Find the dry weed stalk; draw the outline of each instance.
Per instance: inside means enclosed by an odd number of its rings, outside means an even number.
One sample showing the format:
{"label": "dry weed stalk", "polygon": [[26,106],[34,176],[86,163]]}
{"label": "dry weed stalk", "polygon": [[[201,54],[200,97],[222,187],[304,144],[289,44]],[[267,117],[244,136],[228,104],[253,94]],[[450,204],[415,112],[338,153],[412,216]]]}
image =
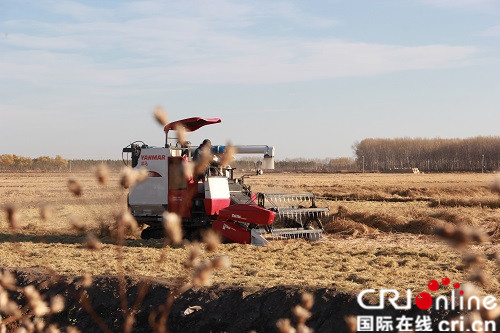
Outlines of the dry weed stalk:
{"label": "dry weed stalk", "polygon": [[229,166],[232,161],[233,161],[235,156],[237,153],[237,149],[229,143],[226,146],[225,151],[222,156],[220,162],[220,166],[222,167]]}
{"label": "dry weed stalk", "polygon": [[148,176],[148,171],[142,167],[139,171],[128,166],[126,166],[121,170],[120,184],[124,189],[128,189],[133,186],[141,182],[147,178]]}
{"label": "dry weed stalk", "polygon": [[79,197],[82,196],[83,192],[81,184],[76,180],[72,179],[69,179],[67,184],[68,186],[69,191],[75,196]]}
{"label": "dry weed stalk", "polygon": [[110,174],[109,168],[106,165],[102,164],[96,168],[95,174],[99,184],[104,186],[107,185],[109,180]]}
{"label": "dry weed stalk", "polygon": [[[0,311],[10,316],[6,319],[0,321],[0,333],[11,323],[22,323],[17,332],[32,332],[36,331],[53,332],[59,332],[57,325],[46,322],[44,318],[64,311],[66,301],[62,295],[55,295],[49,299],[42,295],[34,286],[30,285],[20,289],[14,277],[10,272],[0,272]],[[115,222],[112,228],[101,219],[101,234],[110,234],[117,250],[117,259],[120,272],[118,275],[119,293],[123,317],[122,332],[131,332],[136,321],[135,317],[147,293],[151,279],[141,283],[134,305],[129,308],[127,297],[127,285],[124,274],[123,249],[127,232],[134,232],[138,230],[138,223],[125,205],[119,213],[115,215]],[[230,267],[230,258],[226,255],[216,255],[209,259],[201,259],[202,251],[199,245],[186,243],[191,248],[184,266],[192,268],[192,281],[171,292],[162,306],[150,316],[152,327],[155,332],[166,332],[168,314],[175,298],[193,286],[205,286],[210,284],[211,273],[215,270],[226,269]],[[91,303],[89,295],[86,289],[92,287],[92,274],[86,273],[67,291],[74,293],[81,306],[90,316],[103,332],[112,332],[104,320],[96,312]],[[165,232],[171,244],[179,245],[182,241],[183,235],[181,219],[176,213],[164,213],[164,220]],[[148,172],[144,169],[138,170],[127,167],[122,170],[120,177],[121,198],[126,198],[126,190],[142,181],[148,177]],[[102,244],[99,239],[92,233],[88,229],[81,219],[73,215],[70,219],[71,227],[80,234],[85,235],[84,246],[92,250],[101,250]],[[213,231],[207,231],[203,237],[208,253],[215,252],[220,242],[220,236]],[[195,165],[186,163],[186,170],[191,165],[191,176],[195,168],[204,171],[214,157],[209,150],[205,149],[202,153],[202,159]],[[96,168],[95,174],[97,181],[100,185],[107,185],[109,181],[109,171],[106,166],[102,165]],[[15,230],[20,222],[15,207],[9,206],[5,208],[10,227]],[[28,302],[26,307],[22,308],[15,302],[9,298],[8,290],[16,291],[21,290]],[[81,183],[71,178],[67,184],[69,190],[75,197],[83,197],[83,188]],[[41,205],[40,210],[40,217],[44,222],[51,217],[52,212],[47,205]],[[167,125],[167,118],[162,109],[157,109],[154,116],[161,125]],[[179,134],[179,142],[184,145],[187,141],[185,128],[176,127]],[[223,158],[223,163],[229,163],[234,152],[230,146]],[[68,326],[66,332],[78,332],[77,328]],[[56,281],[60,281],[60,276],[56,272],[52,272]],[[193,198],[183,198],[186,202]]]}
{"label": "dry weed stalk", "polygon": [[206,245],[208,253],[209,252],[214,252],[220,244],[221,242],[220,235],[212,229],[208,229],[204,231],[202,235],[203,241]]}
{"label": "dry weed stalk", "polygon": [[465,247],[473,243],[481,244],[489,241],[489,237],[480,229],[473,229],[469,227],[461,225],[456,226],[448,223],[442,227],[436,228],[436,234],[441,237],[447,240],[454,246],[460,249]]}
{"label": "dry weed stalk", "polygon": [[343,318],[347,326],[349,333],[356,333],[357,331],[357,320],[355,316],[347,316]]}
{"label": "dry weed stalk", "polygon": [[163,224],[166,234],[168,237],[165,241],[169,240],[173,244],[178,245],[182,242],[183,234],[182,228],[182,224],[180,216],[175,213],[165,212],[163,215]]}
{"label": "dry weed stalk", "polygon": [[6,211],[7,219],[9,226],[12,230],[15,230],[19,228],[20,221],[19,214],[17,208],[13,205],[8,205],[4,207],[5,211]]}
{"label": "dry weed stalk", "polygon": [[490,189],[493,190],[491,191],[500,195],[500,176],[496,176],[492,183],[491,182]]}
{"label": "dry weed stalk", "polygon": [[195,163],[194,168],[194,173],[195,177],[198,177],[204,175],[206,170],[210,164],[214,157],[209,147],[208,146],[204,146],[201,150],[200,157]]}
{"label": "dry weed stalk", "polygon": [[45,222],[49,220],[53,215],[53,211],[51,207],[48,204],[44,203],[40,206],[40,218]]}
{"label": "dry weed stalk", "polygon": [[186,129],[183,125],[179,124],[177,124],[174,129],[177,133],[178,137],[178,141],[182,148],[183,147],[187,146],[187,133]]}
{"label": "dry weed stalk", "polygon": [[288,333],[296,332],[307,333],[314,331],[306,325],[307,320],[312,316],[311,310],[314,304],[314,295],[308,292],[304,292],[301,296],[301,304],[297,305],[292,308],[292,313],[294,316],[297,324],[294,328],[289,319],[279,319],[276,323],[279,332]]}
{"label": "dry weed stalk", "polygon": [[[53,296],[50,300],[50,306],[45,300],[46,297],[40,294],[39,290],[33,285],[28,285],[22,288],[18,284],[13,274],[7,271],[0,272],[0,312],[8,316],[5,318],[0,318],[0,332],[5,332],[9,329],[9,325],[14,324],[16,327],[15,332],[56,332],[60,330],[55,323],[46,327],[45,318],[50,319],[52,315],[62,312],[65,307],[65,302],[63,296],[59,295]],[[18,293],[19,295],[11,299],[7,291]],[[21,295],[24,295],[26,305],[22,306],[22,299]]]}
{"label": "dry weed stalk", "polygon": [[296,330],[292,325],[290,321],[291,320],[287,318],[285,319],[279,319],[276,323],[277,328],[280,333],[296,333]]}
{"label": "dry weed stalk", "polygon": [[98,238],[93,234],[92,233],[88,233],[85,238],[84,245],[85,243],[85,247],[91,250],[99,250],[102,248],[102,244]]}
{"label": "dry weed stalk", "polygon": [[165,126],[168,124],[168,118],[163,108],[164,107],[158,106],[154,109],[154,117],[159,124],[164,127]]}

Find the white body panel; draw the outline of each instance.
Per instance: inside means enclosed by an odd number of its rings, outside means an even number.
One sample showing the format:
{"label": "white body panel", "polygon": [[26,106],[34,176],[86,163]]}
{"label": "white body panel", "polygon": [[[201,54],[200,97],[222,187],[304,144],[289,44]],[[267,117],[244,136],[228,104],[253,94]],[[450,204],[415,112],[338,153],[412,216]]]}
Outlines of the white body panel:
{"label": "white body panel", "polygon": [[149,148],[142,150],[136,169],[145,168],[150,172],[150,176],[147,179],[131,188],[129,195],[129,203],[131,206],[138,205],[168,205],[168,158],[170,155],[170,149],[166,148]]}
{"label": "white body panel", "polygon": [[229,199],[230,195],[228,181],[227,177],[209,177],[205,183],[205,199]]}

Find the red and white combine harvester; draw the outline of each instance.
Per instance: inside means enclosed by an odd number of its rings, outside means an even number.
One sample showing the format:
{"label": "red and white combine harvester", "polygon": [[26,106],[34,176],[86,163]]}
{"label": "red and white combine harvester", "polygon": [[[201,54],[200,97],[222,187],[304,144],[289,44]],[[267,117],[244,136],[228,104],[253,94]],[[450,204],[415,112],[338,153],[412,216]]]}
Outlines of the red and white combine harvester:
{"label": "red and white combine harvester", "polygon": [[[176,129],[181,124],[188,132],[197,130],[203,126],[222,122],[217,118],[208,119],[196,117],[170,123],[165,126],[166,142],[165,147],[153,147],[137,141],[123,148],[123,153],[131,153],[132,168],[146,168],[150,174],[147,179],[131,188],[128,199],[129,208],[137,221],[149,225],[142,233],[141,238],[163,238],[162,216],[165,211],[173,212],[181,216],[184,230],[187,235],[196,233],[205,228],[213,228],[230,241],[247,244],[264,245],[268,243],[267,239],[300,238],[316,240],[322,237],[322,217],[327,216],[329,209],[316,207],[315,197],[312,193],[296,194],[274,194],[252,193],[250,186],[244,184],[244,177],[235,179],[233,175],[234,169],[228,166],[222,167],[213,162],[202,177],[187,175],[185,171],[186,164],[190,162],[197,147],[183,146],[173,137],[169,137],[168,133]],[[264,169],[274,169],[274,147],[263,145],[239,145],[234,147],[237,154],[261,154],[264,160],[258,164]],[[226,151],[226,146],[212,146],[215,159]]]}

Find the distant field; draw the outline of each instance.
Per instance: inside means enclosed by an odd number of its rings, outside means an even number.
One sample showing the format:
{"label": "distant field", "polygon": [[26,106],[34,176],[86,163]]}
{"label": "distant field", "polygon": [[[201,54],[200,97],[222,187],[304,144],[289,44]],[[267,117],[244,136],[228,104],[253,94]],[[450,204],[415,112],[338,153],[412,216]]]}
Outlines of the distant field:
{"label": "distant field", "polygon": [[[463,224],[484,229],[491,237],[491,242],[473,246],[472,251],[486,255],[484,270],[491,278],[482,291],[498,295],[500,270],[495,263],[495,253],[500,250],[499,237],[500,210],[493,205],[499,198],[487,189],[494,176],[487,174],[427,174],[423,175],[403,174],[267,174],[246,178],[246,183],[251,184],[254,191],[270,192],[313,192],[326,199],[320,201],[335,213],[341,204],[347,209],[346,215],[336,221],[324,220],[325,230],[332,232],[322,240],[314,243],[299,240],[275,241],[266,247],[254,247],[246,245],[226,244],[219,247],[218,252],[231,256],[232,266],[229,270],[215,272],[214,283],[223,286],[235,285],[261,288],[282,285],[290,285],[333,288],[342,291],[355,293],[367,288],[423,289],[429,279],[447,277],[457,281],[465,281],[469,275],[467,269],[462,263],[461,254],[433,235],[435,227],[444,223]],[[95,274],[117,274],[116,248],[107,237],[100,239],[106,244],[101,251],[89,251],[82,246],[83,237],[71,228],[70,219],[80,218],[92,232],[99,234],[99,221],[113,221],[113,216],[125,203],[125,194],[117,190],[118,174],[113,175],[107,188],[98,185],[92,173],[0,173],[0,204],[13,203],[19,208],[21,216],[21,230],[14,236],[7,227],[4,213],[0,219],[0,252],[3,267],[48,267],[62,274],[79,275],[88,272]],[[165,252],[166,260],[158,265],[162,241],[146,241],[132,235],[127,241],[124,252],[126,274],[151,276],[186,282],[190,273],[182,264],[188,255],[186,248],[167,248]],[[79,179],[83,186],[83,198],[75,198],[68,193],[66,184],[69,178]],[[38,217],[41,204],[47,204],[55,211],[50,220],[44,222]]]}

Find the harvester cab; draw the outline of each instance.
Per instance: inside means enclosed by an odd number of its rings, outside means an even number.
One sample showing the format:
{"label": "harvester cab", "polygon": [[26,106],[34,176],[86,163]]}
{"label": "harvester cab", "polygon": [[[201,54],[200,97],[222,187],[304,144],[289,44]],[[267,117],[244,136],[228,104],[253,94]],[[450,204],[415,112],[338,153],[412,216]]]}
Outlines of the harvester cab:
{"label": "harvester cab", "polygon": [[[204,228],[213,228],[230,241],[258,245],[267,245],[267,234],[274,238],[298,238],[317,239],[321,237],[322,228],[318,217],[329,209],[312,207],[307,210],[302,206],[283,208],[274,204],[280,194],[269,195],[252,193],[251,188],[244,183],[244,178],[235,179],[233,167],[220,167],[215,161],[209,165],[202,177],[193,174],[193,155],[197,147],[179,143],[177,138],[167,136],[171,130],[177,130],[181,127],[188,132],[197,130],[203,126],[220,123],[221,119],[193,117],[170,123],[165,126],[166,141],[164,147],[156,147],[150,146],[141,141],[137,141],[122,149],[122,153],[131,153],[132,168],[146,168],[150,177],[130,189],[128,200],[129,208],[138,222],[149,226],[142,231],[141,238],[164,238],[163,223],[163,213],[167,211],[176,213],[181,217],[184,230],[187,235],[199,233]],[[261,154],[264,158],[260,169],[274,169],[274,147],[265,145],[242,145],[233,147],[237,154]],[[211,146],[211,152],[216,159],[226,152],[227,147],[220,145]],[[272,228],[275,221],[287,216],[287,228],[279,229]],[[314,228],[306,220],[318,220]],[[314,196],[302,195],[300,197],[314,200]],[[297,223],[290,228],[292,218]]]}

